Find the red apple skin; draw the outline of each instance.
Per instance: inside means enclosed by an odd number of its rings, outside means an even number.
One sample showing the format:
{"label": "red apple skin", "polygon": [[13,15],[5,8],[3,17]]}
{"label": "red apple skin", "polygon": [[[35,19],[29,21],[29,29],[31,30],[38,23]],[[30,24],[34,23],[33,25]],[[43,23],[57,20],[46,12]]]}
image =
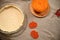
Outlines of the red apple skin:
{"label": "red apple skin", "polygon": [[60,15],[60,10],[59,8],[55,14],[58,18]]}

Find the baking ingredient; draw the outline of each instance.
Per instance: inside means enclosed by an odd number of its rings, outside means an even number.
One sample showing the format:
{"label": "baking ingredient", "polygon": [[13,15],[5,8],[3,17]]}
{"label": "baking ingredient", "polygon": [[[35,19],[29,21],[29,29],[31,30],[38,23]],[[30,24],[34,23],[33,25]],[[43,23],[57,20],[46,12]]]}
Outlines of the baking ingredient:
{"label": "baking ingredient", "polygon": [[32,30],[32,28],[36,28],[38,24],[35,22],[33,21],[29,23],[29,26]]}
{"label": "baking ingredient", "polygon": [[35,39],[37,39],[39,36],[38,32],[34,30],[32,30],[31,33],[31,37]]}
{"label": "baking ingredient", "polygon": [[47,9],[49,5],[48,4],[48,0],[32,0],[32,6],[33,10],[37,11],[38,12],[43,12]]}
{"label": "baking ingredient", "polygon": [[18,30],[20,27],[21,29],[21,27],[23,24],[24,18],[24,14],[21,12],[22,11],[12,6],[6,6],[6,8],[3,8],[1,12],[0,10],[0,29],[3,31],[12,32]]}
{"label": "baking ingredient", "polygon": [[56,13],[55,12],[56,16],[58,16],[59,18],[60,14],[60,9],[58,9]]}

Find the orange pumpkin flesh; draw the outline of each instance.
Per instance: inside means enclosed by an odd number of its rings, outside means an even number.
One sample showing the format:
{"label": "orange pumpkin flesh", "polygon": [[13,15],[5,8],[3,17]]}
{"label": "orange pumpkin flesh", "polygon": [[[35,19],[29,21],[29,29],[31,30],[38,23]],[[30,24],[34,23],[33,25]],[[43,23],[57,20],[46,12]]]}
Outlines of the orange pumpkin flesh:
{"label": "orange pumpkin flesh", "polygon": [[32,0],[32,4],[31,2],[30,7],[32,14],[38,17],[44,17],[48,14],[49,10],[49,7],[48,0]]}
{"label": "orange pumpkin flesh", "polygon": [[45,11],[48,7],[48,1],[46,0],[32,0],[32,8],[38,12],[41,12]]}

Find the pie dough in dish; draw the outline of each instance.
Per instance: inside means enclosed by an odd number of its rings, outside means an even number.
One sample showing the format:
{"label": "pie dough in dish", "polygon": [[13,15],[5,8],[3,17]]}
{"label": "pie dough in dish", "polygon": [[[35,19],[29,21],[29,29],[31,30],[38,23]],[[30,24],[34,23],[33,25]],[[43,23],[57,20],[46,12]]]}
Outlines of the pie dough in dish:
{"label": "pie dough in dish", "polygon": [[0,9],[0,29],[5,32],[10,32],[8,33],[16,31],[20,28],[22,27],[24,19],[24,15],[20,8],[19,8],[15,5],[6,5]]}

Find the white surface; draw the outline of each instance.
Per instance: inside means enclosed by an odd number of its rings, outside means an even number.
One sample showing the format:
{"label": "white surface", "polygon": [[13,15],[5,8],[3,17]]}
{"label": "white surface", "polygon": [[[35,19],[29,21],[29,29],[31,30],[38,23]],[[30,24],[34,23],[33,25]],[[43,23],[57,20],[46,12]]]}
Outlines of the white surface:
{"label": "white surface", "polygon": [[[30,5],[30,2],[21,2],[21,4],[19,4],[24,12],[24,14],[25,12],[28,18],[28,21],[27,28],[23,34],[18,37],[12,39],[17,40],[34,40],[36,39],[34,39],[30,36],[30,32],[33,30],[35,30],[39,32],[39,38],[37,39],[36,40],[60,40],[59,37],[60,39],[60,31],[59,33],[60,29],[60,18],[58,18],[55,14],[55,13],[57,9],[55,10],[51,4],[49,0],[50,6],[51,7],[50,10],[49,15],[47,17],[43,18],[38,18],[32,15],[32,14],[29,8],[30,7],[29,3]],[[30,21],[34,21],[38,23],[38,27],[34,29],[30,29],[29,26],[29,22],[32,22]],[[59,5],[58,4],[58,6],[59,6]],[[57,8],[58,8],[58,7],[57,6]]]}
{"label": "white surface", "polygon": [[[27,1],[28,2],[17,2],[17,3],[21,8],[23,12],[27,15],[28,22],[26,30],[19,36],[17,37],[12,38],[12,40],[60,40],[59,37],[60,39],[60,18],[59,18],[55,15],[54,15],[58,7],[59,9],[60,6],[60,4],[59,6],[60,2],[58,5],[55,4],[53,0],[49,0],[51,10],[50,8],[50,10],[49,15],[44,18],[38,18],[32,15],[32,14],[29,8],[31,6],[29,4],[31,3]],[[39,38],[37,39],[33,39],[30,35],[30,33],[32,30],[36,30],[39,34]],[[34,21],[38,23],[38,27],[34,29],[30,29],[29,27],[29,23],[32,21]],[[52,2],[52,3],[51,4],[51,2]],[[57,3],[58,3],[58,2],[57,1]],[[53,5],[54,5],[54,6],[53,7]],[[55,7],[56,7],[56,8],[55,9]]]}

